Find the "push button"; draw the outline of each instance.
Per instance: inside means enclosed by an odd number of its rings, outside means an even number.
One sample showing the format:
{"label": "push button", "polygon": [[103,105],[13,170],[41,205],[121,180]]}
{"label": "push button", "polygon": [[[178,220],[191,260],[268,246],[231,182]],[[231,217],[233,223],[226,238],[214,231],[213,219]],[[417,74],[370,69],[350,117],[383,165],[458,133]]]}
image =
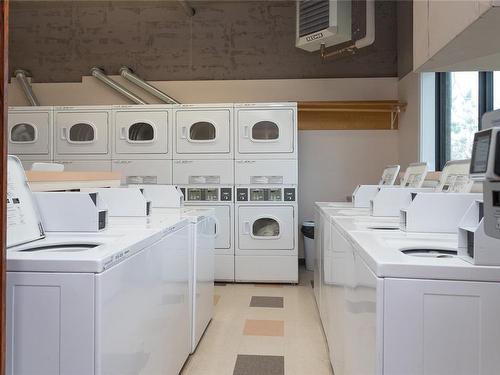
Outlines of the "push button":
{"label": "push button", "polygon": [[232,188],[221,188],[221,190],[220,197],[221,201],[232,201]]}
{"label": "push button", "polygon": [[295,188],[285,188],[284,191],[284,201],[295,201],[296,199]]}
{"label": "push button", "polygon": [[237,188],[237,201],[248,201],[248,189],[244,188]]}

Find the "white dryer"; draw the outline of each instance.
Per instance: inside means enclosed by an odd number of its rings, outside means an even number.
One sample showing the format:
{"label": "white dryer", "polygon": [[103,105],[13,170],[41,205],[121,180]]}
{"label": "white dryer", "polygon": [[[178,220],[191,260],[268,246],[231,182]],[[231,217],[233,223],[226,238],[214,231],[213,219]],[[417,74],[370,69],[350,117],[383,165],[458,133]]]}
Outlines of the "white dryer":
{"label": "white dryer", "polygon": [[178,185],[184,195],[186,208],[211,208],[214,210],[215,226],[215,280],[222,281],[234,281],[234,212],[233,185],[215,185],[211,186],[201,185]]}
{"label": "white dryer", "polygon": [[235,159],[297,159],[297,103],[240,103],[234,105],[235,119]]}
{"label": "white dryer", "polygon": [[40,107],[10,107],[8,115],[8,152],[19,157],[24,163],[26,167],[30,167],[34,161],[41,161],[50,162],[53,157],[53,107],[45,106]]}
{"label": "white dryer", "polygon": [[264,185],[260,187],[254,186],[237,186],[236,191],[236,201],[235,210],[236,214],[235,235],[237,244],[235,251],[235,280],[246,282],[275,282],[298,283],[298,234],[296,186],[279,185],[275,186]]}
{"label": "white dryer", "polygon": [[55,163],[62,164],[65,171],[70,171],[79,172],[81,171],[86,172],[86,171],[90,172],[94,171],[111,172],[111,160],[56,160]]}
{"label": "white dryer", "polygon": [[151,229],[102,232],[98,234],[86,234],[82,233],[60,234],[45,233],[22,170],[17,159],[9,158],[9,188],[7,246],[7,374],[45,374],[66,373],[88,375],[155,373],[179,373],[189,353],[189,322],[188,283],[189,261],[186,249],[189,239],[188,220],[177,220],[162,231]]}
{"label": "white dryer", "polygon": [[174,131],[174,159],[233,159],[233,131],[232,127],[233,115],[233,104],[185,104],[175,106],[173,111]]}
{"label": "white dryer", "polygon": [[268,159],[269,160],[258,159],[256,160],[235,160],[235,185],[298,185],[298,161],[293,159],[288,160]]}
{"label": "white dryer", "polygon": [[234,185],[234,160],[201,160],[174,160],[173,165],[173,183],[179,185],[205,185],[209,186],[218,185]]}
{"label": "white dryer", "polygon": [[113,115],[112,138],[113,142],[112,161],[112,171],[122,172],[122,184],[172,184],[172,105],[164,105],[130,105],[113,107]]}

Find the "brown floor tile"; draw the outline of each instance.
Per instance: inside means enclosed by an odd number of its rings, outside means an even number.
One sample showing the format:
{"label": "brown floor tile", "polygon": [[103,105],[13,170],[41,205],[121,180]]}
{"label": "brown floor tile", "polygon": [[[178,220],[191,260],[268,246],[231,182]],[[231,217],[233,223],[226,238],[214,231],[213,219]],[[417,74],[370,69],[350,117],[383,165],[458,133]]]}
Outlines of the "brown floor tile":
{"label": "brown floor tile", "polygon": [[244,335],[259,336],[284,336],[284,320],[254,320],[246,319],[243,333]]}
{"label": "brown floor tile", "polygon": [[217,305],[221,297],[220,295],[214,295],[213,298],[213,302],[214,306]]}
{"label": "brown floor tile", "polygon": [[283,308],[284,306],[284,298],[282,297],[268,296],[252,296],[249,307],[255,307],[276,308]]}
{"label": "brown floor tile", "polygon": [[238,355],[233,373],[233,375],[284,375],[284,357],[282,356],[247,355]]}

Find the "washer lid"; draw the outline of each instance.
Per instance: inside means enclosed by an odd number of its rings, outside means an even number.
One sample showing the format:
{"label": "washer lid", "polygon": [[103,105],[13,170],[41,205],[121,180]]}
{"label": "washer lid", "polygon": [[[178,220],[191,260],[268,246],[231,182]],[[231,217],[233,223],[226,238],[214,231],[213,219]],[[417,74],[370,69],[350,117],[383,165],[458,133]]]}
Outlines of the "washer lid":
{"label": "washer lid", "polygon": [[32,193],[28,184],[24,170],[20,161],[17,157],[10,155],[9,154],[7,164],[7,248],[45,238],[45,236],[41,220]]}

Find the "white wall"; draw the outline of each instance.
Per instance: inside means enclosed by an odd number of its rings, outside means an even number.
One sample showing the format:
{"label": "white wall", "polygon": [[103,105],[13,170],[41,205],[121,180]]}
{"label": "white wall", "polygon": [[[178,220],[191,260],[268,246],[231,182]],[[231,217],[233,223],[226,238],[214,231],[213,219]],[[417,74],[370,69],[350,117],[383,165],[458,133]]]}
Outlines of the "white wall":
{"label": "white wall", "polygon": [[421,89],[420,74],[416,73],[410,73],[398,82],[398,95],[401,102],[407,103],[406,110],[399,115],[399,136],[398,140],[399,148],[399,161],[403,171],[409,163],[419,161],[420,157],[420,130],[421,108],[420,104],[421,96]]}
{"label": "white wall", "polygon": [[[336,200],[344,200],[358,183],[376,183],[384,166],[398,162],[398,131],[299,131],[299,222],[312,217],[312,208],[315,201]],[[396,100],[398,95],[398,82],[396,78],[375,78],[371,79],[321,79],[299,80],[223,81],[153,82],[153,84],[184,103],[209,102],[237,102],[349,100]],[[91,77],[85,77],[81,83],[49,83],[33,84],[33,88],[43,105],[108,104],[120,104],[128,102]],[[9,88],[9,105],[26,105],[25,99],[14,81]],[[138,90],[133,90],[145,98],[152,99]],[[127,83],[116,77],[122,83],[130,87]],[[411,161],[416,159],[412,156],[407,156]]]}

